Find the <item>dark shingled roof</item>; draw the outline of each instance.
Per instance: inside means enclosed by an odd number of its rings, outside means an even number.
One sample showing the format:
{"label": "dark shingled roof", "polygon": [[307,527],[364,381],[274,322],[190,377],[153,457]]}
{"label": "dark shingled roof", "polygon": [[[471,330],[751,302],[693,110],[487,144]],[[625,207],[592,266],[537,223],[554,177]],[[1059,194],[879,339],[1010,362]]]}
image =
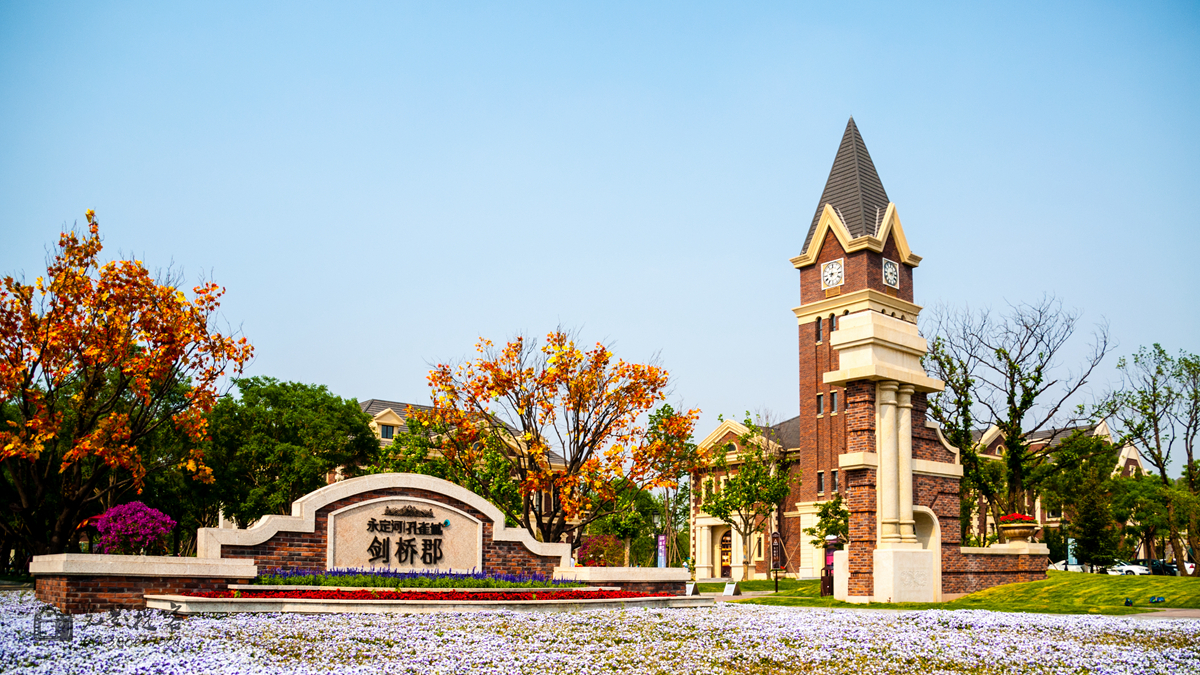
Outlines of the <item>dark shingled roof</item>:
{"label": "dark shingled roof", "polygon": [[360,403],[360,408],[368,414],[374,416],[390,408],[402,419],[407,419],[407,408],[411,405],[414,409],[421,410],[431,410],[431,406],[375,399],[369,399]]}
{"label": "dark shingled roof", "polygon": [[800,447],[799,415],[770,427],[774,431],[775,438],[783,447],[786,451]]}
{"label": "dark shingled roof", "polygon": [[801,252],[806,252],[816,229],[825,204],[830,204],[847,227],[852,237],[856,238],[866,235],[876,235],[889,201],[888,197],[874,166],[858,128],[851,116],[848,123]]}

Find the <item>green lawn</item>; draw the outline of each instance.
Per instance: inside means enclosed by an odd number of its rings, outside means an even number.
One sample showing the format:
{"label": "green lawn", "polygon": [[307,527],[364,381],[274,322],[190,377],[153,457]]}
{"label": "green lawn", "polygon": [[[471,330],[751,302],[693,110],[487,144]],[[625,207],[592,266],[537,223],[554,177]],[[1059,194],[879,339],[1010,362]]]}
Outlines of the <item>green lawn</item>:
{"label": "green lawn", "polygon": [[[800,581],[780,577],[779,586],[781,596],[786,591],[791,591],[811,586],[817,590],[813,591],[819,596],[819,586],[817,580]],[[744,591],[774,591],[776,583],[772,580],[755,580],[739,583],[740,588]],[[719,593],[724,590],[725,583],[698,583],[700,592],[712,592]]]}
{"label": "green lawn", "polygon": [[[1047,580],[998,586],[971,594],[949,603],[927,604],[912,603],[855,605],[839,602],[830,597],[820,598],[818,580],[790,581],[790,590],[784,591],[782,579],[780,593],[742,601],[756,604],[819,607],[861,607],[895,609],[980,609],[1011,612],[1125,614],[1149,611],[1153,608],[1200,608],[1200,579],[1157,576],[1116,576],[1049,571]],[[1163,596],[1167,602],[1152,605],[1148,602],[1151,596]],[[1133,601],[1134,607],[1125,607],[1123,603],[1127,597]],[[751,584],[767,584],[771,582],[750,582],[742,587],[748,591]]]}

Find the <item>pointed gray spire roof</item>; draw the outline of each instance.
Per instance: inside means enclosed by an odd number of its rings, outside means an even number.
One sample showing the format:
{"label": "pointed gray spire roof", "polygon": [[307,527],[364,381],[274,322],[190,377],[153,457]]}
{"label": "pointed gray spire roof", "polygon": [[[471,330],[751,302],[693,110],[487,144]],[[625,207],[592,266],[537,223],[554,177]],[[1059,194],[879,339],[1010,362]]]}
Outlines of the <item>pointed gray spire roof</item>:
{"label": "pointed gray spire roof", "polygon": [[819,203],[801,251],[807,251],[826,202],[834,208],[854,239],[866,235],[876,235],[889,201],[888,197],[852,116],[848,123]]}

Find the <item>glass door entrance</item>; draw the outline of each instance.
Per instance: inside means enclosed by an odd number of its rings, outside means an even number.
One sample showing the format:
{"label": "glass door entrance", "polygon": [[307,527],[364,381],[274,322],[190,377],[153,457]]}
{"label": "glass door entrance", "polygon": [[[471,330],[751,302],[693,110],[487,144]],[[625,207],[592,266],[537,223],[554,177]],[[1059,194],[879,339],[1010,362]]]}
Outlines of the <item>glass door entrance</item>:
{"label": "glass door entrance", "polygon": [[727,530],[722,536],[720,542],[721,577],[727,578],[731,578],[731,531]]}

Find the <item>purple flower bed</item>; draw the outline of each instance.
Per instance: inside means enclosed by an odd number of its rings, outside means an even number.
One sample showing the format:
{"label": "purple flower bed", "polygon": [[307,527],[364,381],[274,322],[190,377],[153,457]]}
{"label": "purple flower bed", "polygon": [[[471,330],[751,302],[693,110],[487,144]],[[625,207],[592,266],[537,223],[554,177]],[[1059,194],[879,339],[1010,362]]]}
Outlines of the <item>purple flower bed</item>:
{"label": "purple flower bed", "polygon": [[601,610],[561,613],[492,612],[432,614],[245,614],[198,616],[182,619],[173,629],[165,615],[153,614],[147,622],[135,614],[76,616],[72,642],[34,642],[33,614],[44,606],[29,593],[0,592],[0,671],[6,675],[113,674],[363,674],[524,673],[540,675],[597,674],[843,675],[896,675],[912,673],[991,675],[1030,673],[1041,675],[1158,675],[1200,673],[1200,621],[938,610],[914,612],[855,611],[720,604],[712,608],[661,610]]}
{"label": "purple flower bed", "polygon": [[490,572],[455,573],[432,571],[402,571],[383,568],[336,568],[328,570],[318,570],[287,568],[273,568],[260,573],[253,583],[264,585],[296,585],[364,587],[421,588],[512,588],[563,587],[580,586],[577,582],[559,580],[542,574],[509,574]]}

